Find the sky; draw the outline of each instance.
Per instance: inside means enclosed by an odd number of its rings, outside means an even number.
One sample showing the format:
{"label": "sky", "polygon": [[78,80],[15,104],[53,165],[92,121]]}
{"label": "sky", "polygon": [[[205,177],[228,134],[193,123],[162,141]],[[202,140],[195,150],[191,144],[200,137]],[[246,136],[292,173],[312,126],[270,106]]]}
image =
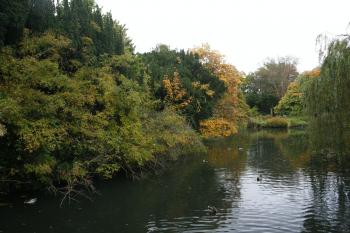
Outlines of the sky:
{"label": "sky", "polygon": [[102,7],[104,12],[111,11],[114,18],[127,27],[129,37],[133,40],[137,52],[146,52],[152,50],[158,44],[167,44],[173,49],[187,49],[199,46],[204,43],[209,43],[212,49],[217,50],[225,56],[227,62],[232,64],[240,71],[247,73],[255,71],[268,58],[275,58],[287,56],[292,56],[298,58],[298,68],[300,72],[315,68],[319,63],[316,41],[317,35],[326,34],[330,37],[349,32],[350,14],[350,0],[96,0],[97,4]]}

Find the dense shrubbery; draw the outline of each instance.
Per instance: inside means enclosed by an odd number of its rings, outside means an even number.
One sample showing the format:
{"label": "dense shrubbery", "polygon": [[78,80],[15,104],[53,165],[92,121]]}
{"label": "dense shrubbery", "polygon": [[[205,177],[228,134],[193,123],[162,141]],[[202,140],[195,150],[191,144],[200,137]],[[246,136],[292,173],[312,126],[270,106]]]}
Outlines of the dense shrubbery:
{"label": "dense shrubbery", "polygon": [[[71,41],[65,37],[46,34],[41,37],[29,37],[24,40],[18,51],[22,57],[16,58],[12,49],[8,48],[3,49],[0,58],[0,94],[0,120],[1,124],[0,155],[1,176],[6,180],[33,181],[37,184],[54,185],[58,182],[69,184],[76,183],[97,174],[107,178],[122,170],[129,174],[147,165],[159,163],[166,154],[173,158],[190,151],[199,152],[204,150],[194,131],[189,127],[184,119],[171,110],[156,111],[156,102],[148,91],[147,82],[149,78],[138,59],[128,54],[105,58],[99,67],[79,66],[75,72],[67,74],[60,68],[61,52],[69,49]],[[46,52],[44,57],[42,51]]]}
{"label": "dense shrubbery", "polygon": [[147,66],[151,76],[150,84],[151,90],[156,98],[161,100],[164,105],[173,105],[179,113],[184,115],[194,128],[198,128],[200,121],[211,116],[215,105],[222,96],[226,89],[224,82],[204,66],[200,60],[199,56],[194,53],[190,52],[171,50],[167,45],[160,45],[155,49],[148,53],[142,54],[142,59]]}
{"label": "dense shrubbery", "polygon": [[[127,37],[125,28],[112,19],[110,14],[102,15],[100,9],[93,1],[81,0],[63,1],[50,11],[42,11],[51,9],[53,3],[47,0],[31,1],[18,1],[11,2],[2,12],[1,17],[7,17],[0,26],[3,30],[1,36],[0,71],[0,168],[1,188],[7,188],[17,184],[29,183],[31,187],[66,187],[66,192],[76,185],[89,186],[91,178],[96,176],[110,178],[118,172],[135,177],[143,170],[157,169],[167,160],[172,160],[183,154],[204,152],[205,149],[196,132],[189,126],[187,119],[200,119],[211,115],[212,99],[217,99],[225,88],[222,82],[202,66],[194,55],[182,53],[185,65],[177,67],[184,78],[179,84],[188,90],[190,99],[199,104],[201,111],[197,111],[194,106],[185,110],[186,117],[180,115],[176,108],[177,103],[157,93],[166,91],[165,84],[146,67],[139,56],[134,55],[131,41]],[[16,27],[6,20],[13,18],[18,13],[22,18]],[[216,97],[211,98],[208,86],[218,87]],[[202,84],[198,90],[191,85],[196,81]],[[167,71],[168,80],[173,80],[172,73]],[[209,106],[202,99],[207,93]],[[48,18],[46,22],[39,21],[45,14]],[[160,91],[154,85],[163,85]],[[169,61],[169,68],[174,64]]]}

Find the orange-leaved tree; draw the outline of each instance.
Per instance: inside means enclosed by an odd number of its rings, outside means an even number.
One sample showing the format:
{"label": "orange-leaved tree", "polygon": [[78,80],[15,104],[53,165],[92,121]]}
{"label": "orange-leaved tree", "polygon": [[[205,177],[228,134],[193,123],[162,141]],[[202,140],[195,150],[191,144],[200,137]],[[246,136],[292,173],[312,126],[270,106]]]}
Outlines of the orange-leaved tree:
{"label": "orange-leaved tree", "polygon": [[218,136],[227,136],[237,133],[237,123],[246,118],[248,109],[238,87],[241,81],[242,76],[233,65],[229,64],[225,61],[225,57],[216,50],[212,50],[208,44],[205,44],[200,47],[195,48],[191,51],[199,56],[203,65],[217,77],[225,83],[227,90],[223,97],[218,102],[214,109],[213,117],[200,123],[202,134],[207,137]]}
{"label": "orange-leaved tree", "polygon": [[171,104],[175,109],[177,111],[184,109],[186,106],[192,102],[192,98],[188,96],[188,95],[185,88],[183,88],[180,75],[176,70],[173,75],[173,76],[170,77],[166,74],[162,82],[163,86],[166,91],[166,95],[165,100]]}

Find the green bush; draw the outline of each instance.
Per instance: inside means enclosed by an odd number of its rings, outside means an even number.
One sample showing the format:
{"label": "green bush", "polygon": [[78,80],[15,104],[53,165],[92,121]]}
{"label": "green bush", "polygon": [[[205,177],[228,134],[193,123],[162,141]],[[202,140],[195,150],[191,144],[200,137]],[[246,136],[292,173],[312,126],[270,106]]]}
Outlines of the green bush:
{"label": "green bush", "polygon": [[318,78],[320,74],[318,69],[313,69],[315,70],[304,72],[303,74],[299,75],[297,79],[289,85],[286,93],[281,99],[278,104],[274,109],[275,113],[279,115],[296,116],[301,117],[299,116],[305,115],[305,98],[306,90],[314,81],[314,80]]}
{"label": "green bush", "polygon": [[260,129],[261,128],[288,128],[288,121],[286,118],[280,117],[272,117],[268,116],[264,117],[259,116],[261,117],[250,118],[247,125],[248,128]]}
{"label": "green bush", "polygon": [[[143,169],[158,169],[160,161],[175,159],[182,154],[201,152],[205,150],[196,133],[187,123],[184,117],[169,109],[157,110],[156,102],[149,91],[147,84],[148,76],[142,63],[136,57],[129,54],[108,57],[97,67],[84,65],[68,75],[58,64],[62,57],[59,53],[53,52],[43,59],[37,57],[34,48],[22,58],[15,57],[11,49],[7,48],[0,53],[0,165],[0,178],[34,184],[38,187],[52,187],[65,185],[90,184],[89,179],[95,175],[110,179],[120,171],[134,177]],[[22,44],[33,44],[33,48],[44,42],[39,38],[27,38]],[[59,40],[68,40],[62,37],[57,37],[55,43],[59,45]],[[51,41],[44,40],[45,45]]]}
{"label": "green bush", "polygon": [[278,117],[271,117],[266,120],[266,123],[264,127],[269,128],[288,128],[288,122],[286,118]]}

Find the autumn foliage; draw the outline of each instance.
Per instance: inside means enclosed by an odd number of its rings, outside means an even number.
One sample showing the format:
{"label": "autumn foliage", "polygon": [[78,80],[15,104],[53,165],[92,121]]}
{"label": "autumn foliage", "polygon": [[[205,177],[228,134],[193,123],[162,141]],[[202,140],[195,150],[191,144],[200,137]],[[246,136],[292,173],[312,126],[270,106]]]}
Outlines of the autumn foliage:
{"label": "autumn foliage", "polygon": [[200,125],[201,127],[200,129],[204,137],[205,136],[206,137],[229,136],[237,133],[237,129],[235,124],[233,123],[235,122],[231,122],[224,118],[213,118],[211,119],[202,121]]}
{"label": "autumn foliage", "polygon": [[164,76],[163,83],[164,88],[166,91],[166,101],[168,101],[175,109],[176,110],[180,110],[184,108],[189,104],[192,102],[192,98],[187,95],[186,89],[183,88],[181,81],[180,75],[179,73],[175,71],[172,77],[170,77],[167,75]]}
{"label": "autumn foliage", "polygon": [[305,106],[305,93],[308,87],[313,81],[316,78],[320,76],[320,69],[318,68],[312,69],[314,70],[304,72],[303,74],[299,75],[296,80],[289,84],[288,88],[285,94],[281,99],[278,104],[274,109],[275,113],[279,115],[300,116],[304,114]]}
{"label": "autumn foliage", "polygon": [[211,49],[209,45],[206,44],[201,47],[191,50],[195,53],[198,54],[205,67],[206,67],[221,80],[225,83],[227,90],[226,92],[216,105],[213,112],[213,117],[207,120],[203,120],[200,124],[202,133],[205,137],[220,136],[228,136],[237,133],[237,123],[239,119],[245,118],[244,109],[247,109],[246,105],[241,96],[238,87],[241,81],[242,76],[241,75],[234,66],[225,62],[224,56],[217,51]]}

